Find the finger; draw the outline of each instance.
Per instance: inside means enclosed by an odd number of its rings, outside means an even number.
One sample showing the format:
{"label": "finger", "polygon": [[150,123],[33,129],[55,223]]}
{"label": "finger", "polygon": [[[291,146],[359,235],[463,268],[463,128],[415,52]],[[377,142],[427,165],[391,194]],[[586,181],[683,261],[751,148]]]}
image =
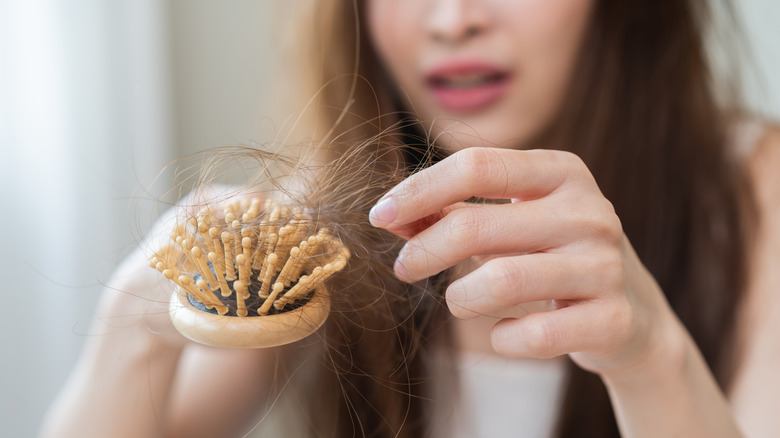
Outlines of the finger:
{"label": "finger", "polygon": [[470,319],[478,316],[494,314],[500,311],[523,303],[544,300],[582,300],[597,296],[602,288],[601,276],[597,274],[604,267],[601,258],[588,255],[574,255],[554,253],[537,253],[524,255],[499,257],[489,260],[474,271],[452,283],[446,290],[446,300],[451,313],[456,317],[463,319]]}
{"label": "finger", "polygon": [[440,211],[436,213],[408,223],[400,226],[389,231],[408,241],[409,240],[416,235],[427,229],[454,211],[463,208],[474,208],[480,205],[486,205],[484,204],[479,204],[463,202],[459,202],[452,205],[445,207]]}
{"label": "finger", "polygon": [[458,203],[447,207],[436,213],[413,221],[390,230],[394,234],[408,241],[413,237],[432,226],[451,212],[459,208],[469,208],[473,206],[465,203]]}
{"label": "finger", "polygon": [[631,317],[627,306],[620,306],[613,302],[585,302],[576,305],[548,312],[536,313],[517,319],[503,319],[494,326],[491,332],[491,340],[494,350],[503,356],[512,357],[548,358],[570,353],[583,352],[607,356],[620,344],[621,339],[630,336],[629,330]]}
{"label": "finger", "polygon": [[527,200],[540,198],[553,192],[569,179],[580,179],[589,174],[579,158],[570,153],[545,150],[523,151],[485,148],[469,148],[456,153],[438,163],[411,176],[389,191],[372,209],[368,217],[372,224],[393,231],[418,220],[439,214],[448,206],[475,196],[490,198]]}
{"label": "finger", "polygon": [[556,206],[557,200],[545,199],[510,204],[462,206],[451,211],[437,222],[411,238],[401,250],[396,263],[396,275],[404,281],[415,281],[435,274],[473,256],[489,254],[519,254],[555,250],[574,241],[581,240],[594,233],[601,233],[600,228],[606,227],[594,219],[595,215],[568,215],[559,213],[560,206]]}

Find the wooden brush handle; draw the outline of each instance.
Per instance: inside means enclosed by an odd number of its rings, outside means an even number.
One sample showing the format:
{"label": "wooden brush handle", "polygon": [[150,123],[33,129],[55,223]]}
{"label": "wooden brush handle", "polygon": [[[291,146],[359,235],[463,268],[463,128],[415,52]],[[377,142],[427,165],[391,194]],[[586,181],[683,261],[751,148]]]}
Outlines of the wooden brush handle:
{"label": "wooden brush handle", "polygon": [[212,346],[230,348],[267,348],[291,343],[311,335],[323,324],[329,315],[330,299],[327,288],[321,284],[316,287],[311,300],[304,305],[288,312],[271,315],[247,317],[227,316],[209,313],[196,308],[190,302],[185,291],[178,287],[171,298],[169,309],[171,319],[175,327],[186,337],[196,342]]}

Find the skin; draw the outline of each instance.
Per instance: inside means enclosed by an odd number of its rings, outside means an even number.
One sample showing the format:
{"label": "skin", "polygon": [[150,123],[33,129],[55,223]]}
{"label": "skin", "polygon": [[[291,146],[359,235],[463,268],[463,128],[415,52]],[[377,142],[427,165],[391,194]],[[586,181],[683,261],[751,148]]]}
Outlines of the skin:
{"label": "skin", "polygon": [[[780,276],[775,268],[780,255],[780,132],[771,128],[745,167],[756,188],[760,223],[745,301],[739,310],[738,336],[742,362],[729,398],[717,386],[692,340],[667,304],[659,287],[634,253],[609,202],[601,194],[585,164],[566,152],[517,150],[538,134],[558,111],[591,3],[577,0],[368,0],[370,29],[375,48],[421,118],[435,121],[434,132],[451,156],[407,179],[384,196],[370,214],[370,222],[408,240],[394,267],[399,278],[412,282],[453,266],[462,267],[464,275],[448,287],[445,295],[452,314],[465,324],[488,321],[471,334],[483,342],[489,338],[496,353],[509,357],[547,358],[567,354],[581,366],[600,375],[610,394],[623,436],[730,437],[734,436],[771,437],[780,435],[780,418],[775,411],[780,402],[780,349],[775,338],[780,329]],[[120,267],[107,286],[88,345],[65,390],[51,410],[41,437],[167,436],[176,437],[239,436],[256,422],[265,402],[272,401],[274,350],[223,350],[193,345],[170,327],[166,309],[171,290],[147,264],[148,250],[139,249]],[[420,83],[419,72],[435,61],[464,53],[479,54],[521,73],[504,100],[473,114],[450,114],[438,107]],[[512,200],[507,204],[472,206],[461,202],[475,195]],[[553,302],[552,312],[520,311],[540,302]],[[178,212],[170,211],[151,235],[162,234]],[[493,327],[490,315],[509,315]]]}
{"label": "skin", "polygon": [[[243,436],[264,412],[265,402],[271,397],[276,359],[276,350],[235,350],[208,347],[188,341],[172,327],[168,314],[171,286],[159,273],[148,267],[148,257],[168,239],[167,234],[182,213],[177,207],[163,214],[149,234],[150,239],[124,260],[107,283],[91,330],[92,334],[67,384],[53,405],[42,427],[40,437],[190,437]],[[209,186],[197,199],[191,195],[182,201],[180,205],[201,205],[215,199],[224,199],[225,192]],[[202,406],[213,406],[206,413]]]}
{"label": "skin", "polygon": [[[432,123],[432,133],[438,144],[452,152],[468,146],[483,145],[514,148],[526,142],[539,132],[557,113],[573,72],[574,61],[587,23],[592,5],[590,0],[487,0],[481,1],[459,0],[370,0],[367,4],[367,21],[374,47],[404,95],[408,97],[410,107],[421,119]],[[425,74],[439,66],[454,62],[475,60],[488,63],[509,71],[512,78],[507,94],[496,104],[482,110],[468,113],[456,112],[438,106],[425,84]]]}
{"label": "skin", "polygon": [[[740,337],[751,339],[752,355],[747,355],[737,379],[733,409],[715,381],[690,336],[669,307],[660,288],[634,252],[610,203],[604,198],[585,165],[576,156],[562,151],[518,151],[545,127],[558,109],[591,4],[586,1],[404,1],[372,0],[369,9],[371,35],[376,48],[403,93],[424,120],[434,120],[433,131],[451,155],[443,161],[408,178],[386,194],[371,211],[370,222],[407,240],[394,266],[397,277],[411,283],[449,268],[467,265],[466,274],[447,287],[446,300],[452,315],[464,321],[509,314],[492,327],[480,324],[469,336],[489,338],[496,353],[508,357],[548,358],[568,354],[578,365],[600,375],[608,389],[623,436],[741,436],[738,424],[757,436],[773,436],[780,432],[776,419],[763,406],[776,406],[780,398],[759,387],[758,380],[778,388],[778,377],[767,368],[780,366],[779,349],[758,342],[779,327],[766,316],[748,328],[740,325]],[[431,62],[476,54],[524,73],[512,83],[506,98],[487,108],[457,116],[462,124],[452,125],[447,110],[436,103],[420,75]],[[761,303],[777,312],[780,280],[768,269],[752,271],[748,303],[759,293],[768,300]],[[777,224],[777,205],[780,194],[760,195],[763,223]],[[461,202],[474,196],[511,200],[511,204],[471,205]],[[762,246],[755,261],[777,260],[779,244],[770,250]],[[759,237],[777,243],[778,226],[761,228]],[[757,187],[765,187],[770,177],[751,169]],[[552,302],[551,311],[533,311],[532,304],[541,301]],[[511,149],[484,148],[485,142]],[[742,321],[756,315],[740,313]],[[771,134],[764,143],[778,142]],[[780,159],[775,152],[770,161]]]}
{"label": "skin", "polygon": [[[578,365],[601,375],[610,390],[626,436],[740,436],[732,419],[724,395],[719,391],[691,339],[672,312],[651,275],[644,269],[623,233],[619,221],[581,161],[571,154],[553,151],[523,151],[481,148],[469,148],[458,152],[434,166],[411,177],[390,191],[370,214],[371,223],[408,239],[395,264],[396,275],[407,282],[425,278],[474,256],[491,255],[489,260],[448,287],[445,295],[451,312],[456,318],[471,319],[533,301],[554,300],[556,310],[500,320],[488,334],[495,352],[508,357],[550,358],[567,353]],[[460,202],[474,195],[513,200],[510,204],[470,206]],[[697,397],[680,401],[680,406],[669,402],[670,394],[688,390]],[[698,412],[700,400],[705,400],[712,409]],[[663,431],[654,422],[664,417]],[[654,383],[648,389],[640,386],[649,380]],[[432,224],[420,230],[419,223]]]}

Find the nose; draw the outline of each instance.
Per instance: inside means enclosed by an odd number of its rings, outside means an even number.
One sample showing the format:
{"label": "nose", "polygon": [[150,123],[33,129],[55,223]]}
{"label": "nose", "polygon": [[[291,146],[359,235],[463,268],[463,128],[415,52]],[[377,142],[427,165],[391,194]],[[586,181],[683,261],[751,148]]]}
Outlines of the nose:
{"label": "nose", "polygon": [[434,41],[446,44],[461,44],[487,31],[490,24],[489,14],[483,0],[432,0],[427,22],[427,29],[430,36]]}

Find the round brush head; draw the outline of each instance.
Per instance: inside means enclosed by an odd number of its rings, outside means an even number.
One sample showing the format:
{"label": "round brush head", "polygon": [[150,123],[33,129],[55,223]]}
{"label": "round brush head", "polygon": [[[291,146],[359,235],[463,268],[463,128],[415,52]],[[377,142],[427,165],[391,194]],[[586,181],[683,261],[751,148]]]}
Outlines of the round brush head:
{"label": "round brush head", "polygon": [[302,209],[292,210],[273,201],[243,199],[225,203],[220,214],[209,206],[175,227],[171,235],[172,242],[153,255],[149,263],[177,285],[169,308],[174,326],[186,337],[208,345],[239,348],[260,348],[281,345],[299,340],[315,332],[327,319],[330,307],[330,298],[324,283],[331,276],[345,267],[350,253],[327,228],[319,228]]}

